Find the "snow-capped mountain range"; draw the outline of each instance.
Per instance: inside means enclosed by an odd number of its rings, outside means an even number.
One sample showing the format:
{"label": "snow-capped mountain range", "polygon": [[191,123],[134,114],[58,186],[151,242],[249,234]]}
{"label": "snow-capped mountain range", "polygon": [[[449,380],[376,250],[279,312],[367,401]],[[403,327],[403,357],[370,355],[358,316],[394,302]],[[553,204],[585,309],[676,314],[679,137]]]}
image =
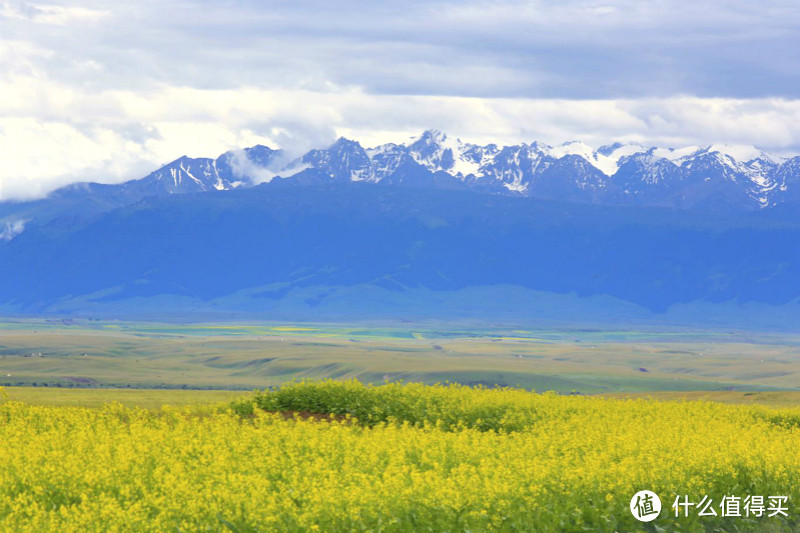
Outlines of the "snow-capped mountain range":
{"label": "snow-capped mountain range", "polygon": [[182,157],[141,179],[114,185],[91,183],[74,184],[33,202],[0,202],[0,281],[0,313],[133,317],[233,316],[314,318],[379,318],[527,317],[550,321],[562,311],[577,321],[650,319],[674,312],[682,324],[712,323],[751,327],[754,317],[771,327],[797,328],[800,308],[800,157],[780,159],[751,148],[718,146],[666,149],[619,143],[595,149],[580,143],[479,146],[431,130],[407,142],[367,148],[347,138],[297,157],[263,146],[228,152],[215,159]]}
{"label": "snow-capped mountain range", "polygon": [[385,185],[474,190],[490,193],[587,203],[648,205],[684,208],[714,208],[761,209],[800,201],[800,157],[785,158],[774,156],[750,146],[716,145],[675,149],[617,143],[596,149],[577,141],[554,146],[536,142],[507,146],[470,144],[435,130],[429,130],[403,144],[387,144],[367,149],[356,141],[341,138],[327,148],[312,150],[298,158],[288,161],[284,153],[261,145],[226,153],[215,159],[181,157],[144,178],[119,185],[75,184],[54,192],[55,197],[103,189],[105,193],[129,199],[155,195],[232,189],[257,185],[266,181],[289,179],[309,185],[331,182],[363,182]]}

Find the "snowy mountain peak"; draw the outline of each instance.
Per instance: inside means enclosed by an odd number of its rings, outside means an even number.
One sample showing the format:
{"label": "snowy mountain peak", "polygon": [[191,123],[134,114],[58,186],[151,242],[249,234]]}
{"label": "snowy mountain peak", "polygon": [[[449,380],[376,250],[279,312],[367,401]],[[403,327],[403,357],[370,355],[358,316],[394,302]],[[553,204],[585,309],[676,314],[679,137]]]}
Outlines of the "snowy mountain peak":
{"label": "snowy mountain peak", "polygon": [[548,154],[552,157],[558,159],[568,156],[578,156],[584,159],[607,176],[611,176],[615,174],[619,168],[621,159],[625,157],[640,153],[646,152],[647,149],[637,144],[629,144],[615,143],[611,145],[604,146],[597,150],[582,142],[578,141],[572,141],[549,149]]}
{"label": "snowy mountain peak", "polygon": [[729,157],[739,162],[748,162],[759,159],[765,161],[776,163],[780,162],[781,158],[765,152],[752,145],[714,144],[703,149],[709,153],[718,153]]}
{"label": "snowy mountain peak", "polygon": [[538,141],[532,141],[528,146],[533,150],[537,152],[543,153],[547,153],[552,147],[545,143]]}
{"label": "snowy mountain peak", "polygon": [[468,189],[494,194],[516,195],[575,202],[650,205],[690,208],[724,205],[738,209],[758,209],[774,206],[793,198],[800,200],[800,157],[787,159],[773,156],[755,147],[718,144],[701,147],[668,148],[648,147],[635,143],[616,142],[595,148],[578,140],[553,146],[538,141],[503,146],[466,143],[437,130],[428,130],[402,144],[386,144],[366,149],[357,141],[342,137],[326,148],[311,150],[290,162],[281,151],[261,145],[227,152],[216,159],[181,157],[144,178],[116,186],[92,184],[64,188],[53,194],[64,197],[97,194],[113,196],[117,189],[128,200],[154,195],[190,193],[250,186],[276,178],[293,179],[304,185],[351,182],[380,183],[384,185]]}
{"label": "snowy mountain peak", "polygon": [[339,137],[330,148],[348,149],[346,148],[362,148],[359,142],[354,140],[348,139],[344,137]]}
{"label": "snowy mountain peak", "polygon": [[[302,169],[312,167],[337,180],[363,181],[437,186],[438,175],[448,175],[469,187],[500,193],[595,202],[603,201],[624,202],[639,198],[683,206],[693,205],[693,195],[656,197],[663,194],[674,195],[683,187],[709,189],[710,198],[701,201],[715,202],[711,189],[731,182],[739,189],[719,194],[736,198],[735,204],[762,206],[775,204],[777,164],[775,158],[753,147],[714,145],[703,147],[667,148],[647,147],[637,143],[614,142],[595,149],[582,141],[572,141],[554,146],[536,141],[499,148],[493,144],[483,146],[464,142],[432,128],[402,144],[387,144],[364,150],[358,142],[342,138],[326,150],[313,150],[302,158]],[[289,177],[297,172],[297,168],[288,168],[280,174]],[[652,196],[643,192],[647,187],[656,191]],[[780,183],[794,183],[784,177]]]}
{"label": "snowy mountain peak", "polygon": [[410,144],[412,144],[420,140],[427,142],[431,142],[437,144],[441,144],[447,139],[447,135],[443,132],[439,130],[435,129],[428,129],[423,132],[419,137],[413,137]]}
{"label": "snowy mountain peak", "polygon": [[442,171],[450,172],[454,175],[464,176],[478,169],[474,165],[470,165],[463,155],[465,146],[459,139],[451,138],[439,130],[426,130],[422,135],[414,139],[406,145],[409,155],[418,163],[432,172]]}

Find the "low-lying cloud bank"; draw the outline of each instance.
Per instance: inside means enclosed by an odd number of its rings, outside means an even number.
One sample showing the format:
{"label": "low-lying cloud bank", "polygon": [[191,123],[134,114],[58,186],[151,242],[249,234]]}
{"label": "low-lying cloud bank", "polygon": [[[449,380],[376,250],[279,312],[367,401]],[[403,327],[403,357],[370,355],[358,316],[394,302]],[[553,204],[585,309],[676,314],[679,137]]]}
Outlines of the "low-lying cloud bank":
{"label": "low-lying cloud bank", "polygon": [[213,156],[230,149],[261,143],[285,149],[289,155],[326,145],[342,134],[369,144],[403,140],[430,127],[469,141],[506,143],[539,140],[552,144],[577,139],[596,146],[618,140],[665,146],[747,144],[781,154],[800,152],[800,65],[796,51],[800,36],[800,6],[793,0],[748,1],[715,0],[689,5],[679,0],[648,2],[625,0],[543,2],[530,0],[369,2],[258,2],[242,0],[214,4],[198,0],[165,0],[153,3],[121,0],[112,7],[93,0],[0,0],[0,200],[38,197],[59,186],[76,181],[117,182],[139,177],[181,155]]}
{"label": "low-lying cloud bank", "polygon": [[[37,198],[60,186],[77,181],[119,182],[140,177],[181,155],[214,157],[227,150],[259,144],[285,149],[287,160],[312,148],[326,147],[340,135],[355,139],[368,146],[388,142],[401,142],[427,128],[436,128],[469,142],[511,144],[536,140],[552,143],[580,140],[594,146],[619,141],[670,147],[719,143],[750,145],[785,156],[800,152],[800,100],[766,99],[713,99],[690,97],[600,100],[519,99],[440,96],[375,95],[356,90],[337,89],[326,92],[247,88],[231,90],[171,88],[150,92],[118,91],[90,94],[55,86],[39,88],[37,100],[17,95],[23,105],[0,101],[0,200]],[[33,116],[33,109],[44,110],[45,119]],[[2,94],[13,94],[14,87],[0,88]]]}

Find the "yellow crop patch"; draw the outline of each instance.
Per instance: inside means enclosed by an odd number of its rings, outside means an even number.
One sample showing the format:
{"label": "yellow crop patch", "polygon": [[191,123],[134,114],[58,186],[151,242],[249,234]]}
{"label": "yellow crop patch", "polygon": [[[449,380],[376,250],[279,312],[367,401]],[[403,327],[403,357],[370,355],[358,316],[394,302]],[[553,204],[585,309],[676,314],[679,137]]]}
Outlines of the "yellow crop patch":
{"label": "yellow crop patch", "polygon": [[[792,530],[797,527],[796,499],[800,492],[800,413],[796,410],[695,402],[657,402],[642,400],[618,400],[448,386],[395,385],[376,387],[330,382],[293,385],[261,396],[254,405],[278,407],[279,413],[255,408],[248,417],[242,404],[215,409],[169,408],[156,412],[110,404],[101,409],[33,406],[11,401],[0,404],[0,529],[12,531],[363,531],[626,531],[653,530],[633,518],[629,506],[632,495],[645,488],[660,495],[664,508],[654,524],[666,530]],[[670,506],[677,495],[710,496],[718,505],[724,495],[787,495],[789,516],[755,518],[676,516]],[[336,413],[336,417],[288,415],[283,407],[295,401],[295,411]],[[348,406],[361,414],[359,420],[347,414]]]}

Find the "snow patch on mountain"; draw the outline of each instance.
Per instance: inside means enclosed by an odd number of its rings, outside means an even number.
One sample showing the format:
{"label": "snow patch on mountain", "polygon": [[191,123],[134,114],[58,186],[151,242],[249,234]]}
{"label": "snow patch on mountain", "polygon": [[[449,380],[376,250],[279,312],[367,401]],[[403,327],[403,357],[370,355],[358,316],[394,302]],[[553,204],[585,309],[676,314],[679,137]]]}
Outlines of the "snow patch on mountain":
{"label": "snow patch on mountain", "polygon": [[748,162],[759,159],[770,162],[774,164],[781,162],[783,158],[770,154],[759,149],[754,146],[748,145],[714,144],[705,149],[707,152],[712,153],[717,152],[729,156],[734,159],[741,162]]}
{"label": "snow patch on mountain", "polygon": [[618,171],[621,159],[639,153],[647,152],[646,148],[634,143],[628,144],[617,143],[614,145],[602,147],[601,149],[597,150],[579,141],[573,141],[554,147],[550,147],[545,153],[550,156],[559,159],[569,155],[577,155],[584,159],[607,176],[612,176]]}
{"label": "snow patch on mountain", "polygon": [[[227,152],[216,159],[182,157],[145,177],[119,186],[126,201],[153,195],[190,193],[252,186],[279,178],[290,179],[296,176],[306,185],[327,182],[358,182],[438,188],[467,188],[494,194],[509,194],[588,203],[638,203],[685,208],[722,204],[748,209],[778,205],[785,198],[800,197],[800,157],[788,159],[770,154],[752,146],[718,144],[677,148],[647,147],[637,143],[615,143],[595,148],[578,140],[553,146],[537,141],[508,146],[482,145],[465,142],[437,130],[428,130],[402,144],[391,143],[364,149],[357,141],[341,138],[328,147],[311,150],[300,156],[260,145]],[[62,195],[93,194],[94,188],[87,183],[85,193],[74,186],[60,190]],[[1,235],[11,235],[15,230],[9,226]],[[115,194],[104,188],[102,194]]]}
{"label": "snow patch on mountain", "polygon": [[452,138],[437,130],[427,130],[421,136],[413,138],[404,145],[413,159],[418,163],[432,172],[444,171],[463,180],[468,175],[477,175],[480,170],[480,162],[464,156],[470,146],[456,138]]}

